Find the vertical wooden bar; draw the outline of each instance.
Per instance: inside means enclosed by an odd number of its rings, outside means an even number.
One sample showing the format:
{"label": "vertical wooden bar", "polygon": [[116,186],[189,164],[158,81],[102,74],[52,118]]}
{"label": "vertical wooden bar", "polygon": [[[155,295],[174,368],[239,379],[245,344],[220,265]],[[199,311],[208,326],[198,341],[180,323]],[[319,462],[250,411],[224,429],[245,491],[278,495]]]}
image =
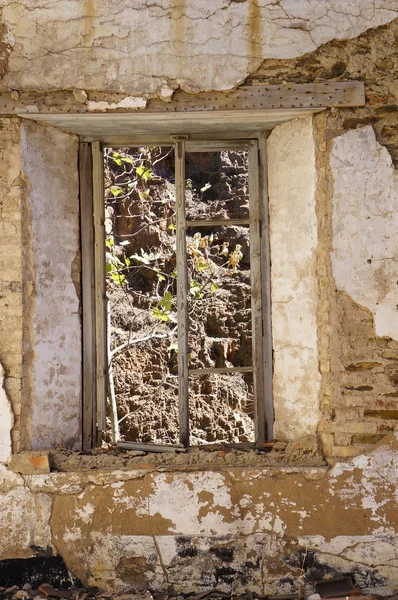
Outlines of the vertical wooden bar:
{"label": "vertical wooden bar", "polygon": [[95,358],[95,309],[94,286],[94,260],[93,243],[94,233],[93,210],[92,159],[91,147],[90,143],[79,143],[79,150],[80,211],[81,268],[82,334],[82,400],[83,450],[91,450],[95,444],[96,398]]}
{"label": "vertical wooden bar", "polygon": [[178,361],[179,395],[180,437],[180,443],[187,447],[189,443],[189,413],[188,390],[188,312],[187,299],[188,285],[186,235],[185,192],[185,141],[177,141],[175,149],[175,170],[176,192],[176,257],[177,279],[177,306],[178,328]]}
{"label": "vertical wooden bar", "polygon": [[105,210],[104,187],[104,174],[103,155],[100,142],[93,142],[92,147],[93,173],[93,198],[94,220],[94,274],[95,310],[96,368],[96,399],[97,443],[101,442],[102,434],[105,430],[106,424],[106,371],[107,367],[106,346],[106,301],[105,278]]}
{"label": "vertical wooden bar", "polygon": [[267,136],[264,135],[259,138],[259,156],[260,190],[261,232],[262,274],[263,324],[263,349],[265,414],[267,433],[267,438],[270,442],[273,438],[274,411],[273,398],[273,390],[272,385],[273,373],[272,337],[271,314],[271,277],[269,215],[267,169]]}
{"label": "vertical wooden bar", "polygon": [[255,429],[255,440],[257,445],[265,443],[266,434],[264,388],[263,357],[263,350],[262,278],[260,229],[261,225],[260,214],[260,192],[258,162],[258,141],[252,141],[249,147],[249,205],[250,227],[250,253],[251,287],[252,350],[253,362],[254,407]]}

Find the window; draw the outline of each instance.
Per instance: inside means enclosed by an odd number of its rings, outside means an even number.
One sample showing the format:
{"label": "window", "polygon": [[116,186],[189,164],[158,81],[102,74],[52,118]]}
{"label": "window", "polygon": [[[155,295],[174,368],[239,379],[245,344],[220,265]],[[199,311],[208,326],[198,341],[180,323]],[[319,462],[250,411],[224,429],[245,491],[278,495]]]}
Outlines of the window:
{"label": "window", "polygon": [[[183,136],[173,136],[173,141],[162,145],[163,156],[174,155],[174,172],[172,177],[173,215],[166,224],[168,239],[172,233],[175,240],[175,269],[161,272],[157,280],[156,302],[149,307],[152,315],[161,319],[155,338],[176,336],[169,344],[176,364],[172,367],[175,391],[175,406],[163,400],[155,416],[175,412],[179,437],[164,432],[149,440],[136,432],[135,439],[119,442],[124,447],[152,447],[149,443],[195,445],[210,443],[261,445],[272,436],[271,357],[269,294],[268,224],[264,155],[265,139],[199,141]],[[96,437],[99,442],[106,429],[106,397],[110,399],[114,433],[118,430],[114,420],[138,420],[125,406],[123,415],[117,414],[113,369],[108,367],[118,348],[109,344],[110,312],[107,308],[106,269],[109,280],[129,287],[124,276],[142,270],[142,263],[153,260],[151,268],[160,271],[152,246],[131,245],[129,234],[118,231],[118,246],[123,248],[123,257],[111,252],[115,233],[110,226],[109,209],[105,215],[103,149],[97,142],[80,146],[80,170],[86,184],[82,188],[82,219],[83,297],[85,446],[90,447]],[[220,169],[225,161],[230,172],[237,169],[244,180],[244,198],[237,201],[220,200],[210,181],[201,180],[203,164],[210,161]],[[209,320],[209,306],[220,306],[223,296],[227,298],[226,309],[230,311],[223,323],[224,330],[232,325],[233,332],[227,330],[223,338],[212,330],[208,338],[202,320]],[[223,407],[235,420],[233,430],[219,435],[211,431],[216,410],[222,413]],[[251,298],[243,297],[239,314],[231,314],[230,298],[237,292],[244,296],[246,288],[251,289]],[[197,424],[196,414],[212,397],[217,406]],[[112,185],[113,202],[126,196],[121,187]],[[117,150],[105,149],[105,154],[117,163],[123,162]],[[119,347],[129,347],[131,341],[121,336]],[[132,143],[132,156],[145,147]],[[195,318],[203,335],[201,340],[194,330]],[[106,267],[105,250],[106,242],[111,256]],[[145,148],[159,148],[155,141],[146,144]],[[123,159],[129,165],[134,161],[128,156]],[[140,335],[137,339],[144,340],[151,336]],[[248,343],[251,347],[250,357],[247,351]],[[142,403],[138,397],[138,412]],[[231,155],[237,163],[232,165]],[[92,168],[92,185],[89,174]]]}

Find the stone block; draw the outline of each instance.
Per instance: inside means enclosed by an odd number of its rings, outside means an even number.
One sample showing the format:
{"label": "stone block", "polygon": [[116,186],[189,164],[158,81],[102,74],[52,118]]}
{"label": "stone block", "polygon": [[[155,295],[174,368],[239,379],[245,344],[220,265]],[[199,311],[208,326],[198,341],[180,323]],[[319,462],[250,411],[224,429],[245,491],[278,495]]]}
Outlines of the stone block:
{"label": "stone block", "polygon": [[8,467],[14,472],[26,475],[37,474],[44,474],[50,472],[49,455],[46,451],[33,451],[29,452],[23,452],[18,454],[14,454]]}

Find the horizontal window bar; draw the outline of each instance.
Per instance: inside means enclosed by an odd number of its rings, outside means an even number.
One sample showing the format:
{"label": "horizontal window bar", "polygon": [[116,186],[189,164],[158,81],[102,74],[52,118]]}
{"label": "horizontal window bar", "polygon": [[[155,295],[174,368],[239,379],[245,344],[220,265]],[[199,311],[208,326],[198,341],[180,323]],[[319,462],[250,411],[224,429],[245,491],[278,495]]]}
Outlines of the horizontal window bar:
{"label": "horizontal window bar", "polygon": [[214,368],[192,369],[188,369],[189,375],[203,375],[201,374],[226,373],[253,372],[253,367],[234,367],[230,368]]}
{"label": "horizontal window bar", "polygon": [[186,220],[186,227],[192,226],[196,227],[201,226],[205,227],[210,226],[228,226],[249,225],[250,223],[249,219],[207,219],[209,220],[201,219],[196,220]]}

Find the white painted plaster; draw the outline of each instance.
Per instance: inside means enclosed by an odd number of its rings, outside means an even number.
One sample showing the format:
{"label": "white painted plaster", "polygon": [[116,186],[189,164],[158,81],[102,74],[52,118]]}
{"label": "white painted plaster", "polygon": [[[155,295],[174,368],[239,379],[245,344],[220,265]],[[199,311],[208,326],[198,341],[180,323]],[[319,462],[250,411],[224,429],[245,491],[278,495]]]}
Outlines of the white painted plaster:
{"label": "white painted plaster", "polygon": [[376,335],[398,339],[398,263],[397,246],[398,216],[398,174],[394,168],[389,152],[377,142],[372,126],[368,126],[350,131],[336,138],[333,143],[330,160],[333,178],[333,252],[332,256],[333,272],[337,287],[350,295],[354,301],[370,310],[374,316]]}
{"label": "white painted plaster", "polygon": [[80,447],[81,431],[81,327],[79,311],[79,300],[72,277],[72,262],[79,259],[79,212],[77,158],[77,138],[51,127],[25,121],[22,126],[22,169],[30,184],[29,203],[32,219],[35,294],[34,335],[32,439],[33,449],[63,446],[75,449]]}
{"label": "white painted plaster", "polygon": [[186,0],[182,3],[163,0],[147,3],[128,0],[111,0],[104,2],[73,0],[56,0],[39,6],[36,0],[0,0],[3,21],[7,29],[6,41],[11,45],[11,53],[3,84],[4,88],[42,90],[73,89],[117,91],[129,95],[163,95],[162,89],[181,86],[189,91],[230,89],[243,80],[260,65],[263,58],[289,58],[302,55],[333,39],[353,38],[369,28],[390,22],[398,13],[396,0],[331,0],[324,2],[301,0],[249,0],[237,2],[222,0]]}
{"label": "white painted plaster", "polygon": [[339,536],[326,541],[322,535],[299,537],[299,545],[310,550],[315,550],[316,560],[329,568],[333,568],[342,573],[356,571],[356,579],[360,578],[361,571],[364,572],[364,581],[361,586],[361,592],[367,594],[375,593],[383,595],[383,592],[389,594],[389,587],[385,587],[385,592],[381,586],[376,587],[372,586],[371,580],[365,573],[374,568],[376,574],[379,578],[383,577],[394,580],[396,576],[396,572],[398,565],[398,539],[396,535]]}
{"label": "white painted plaster", "polygon": [[100,111],[113,110],[119,108],[125,108],[134,109],[145,108],[148,102],[144,99],[139,97],[127,97],[117,103],[110,103],[103,101],[88,101],[88,109],[94,111]]}
{"label": "white painted plaster", "polygon": [[[367,454],[356,457],[349,462],[337,463],[331,471],[331,480],[330,493],[339,495],[344,500],[348,502],[354,501],[358,506],[371,511],[371,521],[375,522],[388,529],[388,523],[384,509],[391,501],[398,505],[398,431],[392,434],[392,443],[388,445],[381,444]],[[347,483],[342,488],[339,484],[339,477],[344,474]],[[380,494],[380,488],[389,493]],[[359,471],[360,479],[356,475]]]}
{"label": "white painted plaster", "polygon": [[0,559],[11,558],[10,553],[12,547],[18,556],[23,552],[27,556],[33,556],[32,545],[45,549],[51,546],[51,531],[49,523],[51,512],[51,501],[49,497],[43,494],[33,494],[25,488],[19,485],[7,492],[0,494]]}
{"label": "white painted plaster", "polygon": [[275,415],[275,434],[278,439],[293,440],[306,435],[315,434],[319,418],[319,400],[320,376],[318,364],[318,350],[316,312],[318,305],[318,297],[316,268],[317,226],[315,190],[316,186],[315,149],[312,117],[307,117],[288,122],[275,128],[268,139],[268,173],[270,228],[272,313],[272,327],[274,358],[274,375],[273,384]]}
{"label": "white painted plaster", "polygon": [[14,417],[12,411],[11,404],[4,388],[4,369],[0,362],[0,463],[8,463],[11,457],[12,448],[11,437],[11,432],[14,422]]}

